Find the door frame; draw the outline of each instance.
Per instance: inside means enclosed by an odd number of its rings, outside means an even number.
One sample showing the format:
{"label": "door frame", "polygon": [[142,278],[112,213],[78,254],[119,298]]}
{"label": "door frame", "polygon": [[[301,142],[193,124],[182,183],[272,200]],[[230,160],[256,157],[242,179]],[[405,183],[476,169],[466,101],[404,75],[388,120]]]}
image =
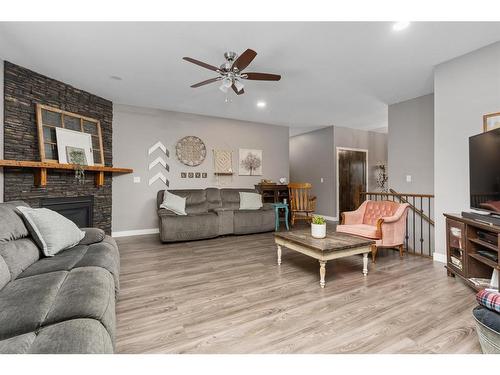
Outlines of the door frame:
{"label": "door frame", "polygon": [[369,171],[368,164],[368,149],[354,148],[338,146],[336,148],[336,213],[339,223],[341,222],[339,202],[339,151],[345,150],[346,151],[357,151],[365,153],[365,163],[366,169],[365,176],[366,174],[365,185],[365,192],[368,188],[368,182],[369,178],[368,171]]}

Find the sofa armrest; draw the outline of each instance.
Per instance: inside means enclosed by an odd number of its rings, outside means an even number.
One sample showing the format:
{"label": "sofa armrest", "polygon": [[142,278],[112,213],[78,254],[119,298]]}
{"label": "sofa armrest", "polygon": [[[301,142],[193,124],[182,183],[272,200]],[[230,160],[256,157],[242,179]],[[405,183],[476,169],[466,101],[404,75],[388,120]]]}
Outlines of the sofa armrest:
{"label": "sofa armrest", "polygon": [[380,219],[382,219],[384,223],[392,223],[397,221],[402,217],[406,210],[409,206],[409,204],[405,203],[406,204],[401,204],[396,211],[392,216],[383,217]]}
{"label": "sofa armrest", "polygon": [[161,208],[157,210],[158,215],[161,219],[161,217],[170,216],[175,216],[177,215],[173,212],[163,208]]}
{"label": "sofa armrest", "polygon": [[359,206],[357,210],[353,211],[349,211],[343,212],[341,214],[341,224],[345,225],[360,224],[363,222],[363,218],[365,211],[366,205],[367,200]]}
{"label": "sofa armrest", "polygon": [[403,244],[405,239],[406,225],[406,217],[409,204],[402,204],[396,211],[394,215],[385,217],[378,219],[377,224],[377,229],[381,235],[382,241],[382,246],[395,246]]}
{"label": "sofa armrest", "polygon": [[103,241],[105,237],[105,233],[102,229],[96,228],[81,228],[81,230],[85,232],[85,236],[84,237],[79,243],[81,245],[90,245],[96,243],[102,242]]}

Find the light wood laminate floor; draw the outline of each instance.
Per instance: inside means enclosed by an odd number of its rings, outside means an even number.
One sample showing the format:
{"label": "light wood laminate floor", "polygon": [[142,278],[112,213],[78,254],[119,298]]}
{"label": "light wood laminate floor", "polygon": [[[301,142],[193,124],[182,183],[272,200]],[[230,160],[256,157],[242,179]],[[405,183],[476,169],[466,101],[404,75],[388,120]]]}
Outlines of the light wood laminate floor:
{"label": "light wood laminate floor", "polygon": [[171,244],[160,244],[157,235],[118,238],[121,256],[121,292],[117,307],[117,326],[116,349],[117,353],[479,353],[480,349],[471,314],[475,305],[474,292],[457,279],[447,277],[443,265],[426,258],[407,256],[401,259],[396,251],[380,250],[376,264],[370,263],[368,277],[362,275],[362,256],[356,256],[327,262],[326,289],[319,288],[319,268],[317,260],[283,248],[282,265],[277,267],[273,233],[243,236],[231,236],[208,240]]}

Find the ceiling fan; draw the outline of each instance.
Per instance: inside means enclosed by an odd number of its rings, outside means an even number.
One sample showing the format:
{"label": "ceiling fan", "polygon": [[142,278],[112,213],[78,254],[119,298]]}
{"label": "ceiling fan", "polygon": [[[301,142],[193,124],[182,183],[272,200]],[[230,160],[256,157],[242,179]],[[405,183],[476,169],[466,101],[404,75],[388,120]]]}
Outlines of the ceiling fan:
{"label": "ceiling fan", "polygon": [[253,61],[257,54],[257,53],[250,49],[248,49],[239,56],[234,52],[226,52],[224,55],[226,61],[219,67],[214,66],[189,57],[183,57],[183,59],[187,61],[218,73],[218,77],[213,78],[191,85],[190,88],[195,88],[222,80],[220,91],[227,92],[230,87],[238,95],[244,94],[244,85],[241,80],[279,81],[281,77],[280,75],[265,73],[255,73],[251,72],[247,73],[242,71]]}

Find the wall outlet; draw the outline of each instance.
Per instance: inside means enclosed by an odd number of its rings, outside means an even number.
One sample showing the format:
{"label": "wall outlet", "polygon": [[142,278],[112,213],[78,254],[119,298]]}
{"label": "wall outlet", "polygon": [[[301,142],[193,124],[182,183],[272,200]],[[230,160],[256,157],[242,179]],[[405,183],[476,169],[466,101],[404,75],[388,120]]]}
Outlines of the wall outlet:
{"label": "wall outlet", "polygon": [[138,176],[134,176],[133,178],[133,182],[135,183],[139,183],[141,182],[141,178]]}
{"label": "wall outlet", "polygon": [[322,176],[320,179],[321,184],[322,183],[324,182],[324,178]]}
{"label": "wall outlet", "polygon": [[406,175],[406,182],[412,182],[412,176],[410,175]]}

